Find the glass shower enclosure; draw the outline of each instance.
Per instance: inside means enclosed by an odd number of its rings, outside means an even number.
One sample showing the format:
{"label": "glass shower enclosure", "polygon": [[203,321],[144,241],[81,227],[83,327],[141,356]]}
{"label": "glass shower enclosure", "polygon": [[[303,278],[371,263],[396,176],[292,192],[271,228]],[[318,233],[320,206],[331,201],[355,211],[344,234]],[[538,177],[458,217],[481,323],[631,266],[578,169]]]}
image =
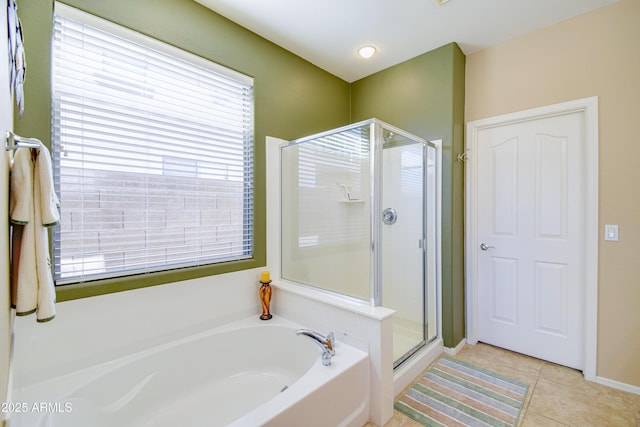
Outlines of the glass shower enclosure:
{"label": "glass shower enclosure", "polygon": [[438,219],[439,203],[439,142],[429,142],[376,119],[366,121],[292,141],[281,147],[282,278],[360,301],[393,309],[394,368],[398,366],[428,342],[437,337],[437,290],[439,235]]}

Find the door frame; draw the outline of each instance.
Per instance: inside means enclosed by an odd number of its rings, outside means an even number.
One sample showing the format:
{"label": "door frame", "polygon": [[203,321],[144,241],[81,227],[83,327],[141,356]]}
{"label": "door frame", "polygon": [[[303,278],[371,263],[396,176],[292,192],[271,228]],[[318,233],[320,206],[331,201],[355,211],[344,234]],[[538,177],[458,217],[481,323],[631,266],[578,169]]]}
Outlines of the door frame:
{"label": "door frame", "polygon": [[458,158],[465,160],[465,266],[466,342],[475,345],[478,341],[477,277],[478,273],[477,198],[478,167],[477,158],[478,133],[485,129],[574,113],[582,113],[584,117],[584,172],[583,181],[585,194],[583,207],[585,240],[584,257],[585,272],[584,311],[584,359],[583,373],[586,380],[596,381],[597,343],[598,263],[598,241],[599,237],[598,208],[598,96],[580,99],[473,121],[467,123],[465,153]]}

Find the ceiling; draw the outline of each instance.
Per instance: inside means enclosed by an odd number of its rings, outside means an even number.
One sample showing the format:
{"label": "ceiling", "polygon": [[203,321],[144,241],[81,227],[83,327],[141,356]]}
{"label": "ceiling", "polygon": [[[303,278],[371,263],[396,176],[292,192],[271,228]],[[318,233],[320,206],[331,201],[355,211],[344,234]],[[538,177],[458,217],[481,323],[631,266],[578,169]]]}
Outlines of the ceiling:
{"label": "ceiling", "polygon": [[[327,71],[349,82],[357,80],[451,42],[457,42],[466,55],[490,46],[568,19],[600,7],[614,3],[619,0],[450,0],[441,5],[437,0],[195,0],[207,7]],[[369,43],[379,50],[372,58],[365,60],[356,55],[358,48]]]}

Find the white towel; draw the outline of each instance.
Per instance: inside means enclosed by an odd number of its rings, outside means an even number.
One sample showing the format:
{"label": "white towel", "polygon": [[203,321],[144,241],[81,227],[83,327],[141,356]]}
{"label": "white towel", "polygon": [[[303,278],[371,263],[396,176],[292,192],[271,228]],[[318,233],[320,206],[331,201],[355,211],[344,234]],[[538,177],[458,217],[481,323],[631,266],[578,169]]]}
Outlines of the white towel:
{"label": "white towel", "polygon": [[44,146],[38,150],[38,152],[35,168],[34,178],[39,184],[40,197],[35,198],[41,201],[40,211],[41,215],[41,222],[44,227],[51,227],[59,224],[60,218],[59,210],[60,204],[59,200],[55,192],[54,186],[51,157],[47,148]]}
{"label": "white towel", "polygon": [[51,273],[51,264],[48,240],[48,228],[59,223],[59,203],[54,189],[50,154],[45,146],[38,149],[17,148],[11,170],[11,200],[10,215],[13,228],[13,248],[12,305],[16,307],[16,315],[26,315],[36,312],[37,322],[44,322],[55,318],[55,290]]}
{"label": "white towel", "polygon": [[26,148],[18,148],[15,153],[11,171],[10,217],[13,228],[12,233],[13,256],[12,263],[12,304],[16,309],[17,315],[25,315],[36,311],[37,305],[37,276],[35,266],[34,204],[33,197],[33,164],[31,158],[31,150]]}

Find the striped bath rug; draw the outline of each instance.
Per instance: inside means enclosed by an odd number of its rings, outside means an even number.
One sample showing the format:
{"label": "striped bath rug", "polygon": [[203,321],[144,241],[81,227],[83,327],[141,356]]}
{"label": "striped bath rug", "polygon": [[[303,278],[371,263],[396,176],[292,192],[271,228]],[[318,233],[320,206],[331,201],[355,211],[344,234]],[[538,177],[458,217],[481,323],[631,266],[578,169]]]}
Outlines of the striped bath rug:
{"label": "striped bath rug", "polygon": [[442,356],[415,385],[396,401],[395,409],[426,426],[516,426],[528,389],[528,385],[450,357]]}

